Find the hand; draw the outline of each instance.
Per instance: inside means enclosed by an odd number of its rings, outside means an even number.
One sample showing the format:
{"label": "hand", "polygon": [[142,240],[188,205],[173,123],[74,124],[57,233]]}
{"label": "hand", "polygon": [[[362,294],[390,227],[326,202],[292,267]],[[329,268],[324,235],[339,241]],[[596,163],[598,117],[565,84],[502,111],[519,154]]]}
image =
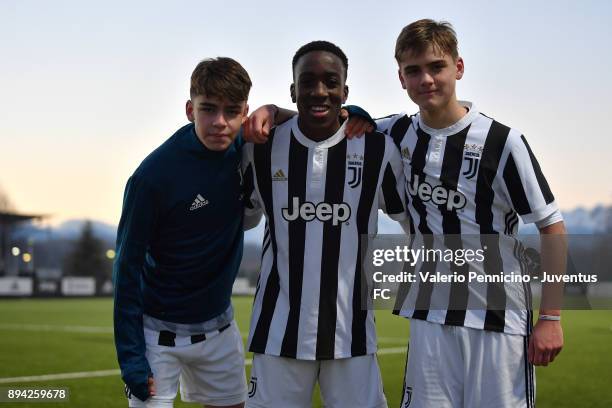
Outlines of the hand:
{"label": "hand", "polygon": [[127,381],[124,379],[127,388],[125,392],[129,392],[131,395],[136,397],[143,402],[147,400],[152,396],[156,395],[156,389],[154,379],[152,373],[148,377],[146,382],[140,381]]}
{"label": "hand", "polygon": [[150,397],[156,395],[156,391],[155,382],[153,376],[149,376],[148,379],[147,383],[149,394]]}
{"label": "hand", "polygon": [[374,129],[370,122],[358,116],[349,117],[348,111],[345,109],[341,109],[340,114],[341,119],[348,119],[345,131],[346,136],[349,140],[356,136],[359,137],[367,132],[372,132]]}
{"label": "hand", "polygon": [[560,352],[563,346],[563,333],[560,321],[556,321],[538,320],[533,329],[528,348],[528,358],[530,363],[539,366],[546,366],[553,361]]}
{"label": "hand", "polygon": [[274,125],[275,119],[278,109],[275,105],[264,105],[255,110],[249,117],[243,126],[243,134],[245,141],[255,143],[265,143],[268,139],[271,127]]}

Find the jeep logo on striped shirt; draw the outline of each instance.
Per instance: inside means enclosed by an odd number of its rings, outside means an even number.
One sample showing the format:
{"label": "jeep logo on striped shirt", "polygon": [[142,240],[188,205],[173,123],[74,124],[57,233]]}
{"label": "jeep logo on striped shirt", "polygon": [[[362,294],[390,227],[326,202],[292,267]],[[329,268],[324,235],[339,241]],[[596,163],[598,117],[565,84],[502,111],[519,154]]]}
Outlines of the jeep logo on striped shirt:
{"label": "jeep logo on striped shirt", "polygon": [[331,220],[333,226],[337,226],[339,223],[347,221],[350,217],[351,211],[349,205],[346,203],[336,203],[332,204],[324,202],[316,204],[309,202],[305,202],[300,205],[298,197],[292,197],[292,209],[286,208],[282,208],[282,215],[285,220],[290,221],[294,221],[299,218],[303,219],[305,221],[311,221],[315,219],[324,222]]}
{"label": "jeep logo on striped shirt", "polygon": [[419,183],[419,175],[413,175],[412,181],[408,185],[408,190],[411,195],[419,197],[423,202],[427,202],[431,200],[433,204],[439,205],[446,205],[446,209],[450,211],[462,209],[466,204],[466,197],[460,192],[447,188],[442,185],[438,185],[434,187],[425,181]]}

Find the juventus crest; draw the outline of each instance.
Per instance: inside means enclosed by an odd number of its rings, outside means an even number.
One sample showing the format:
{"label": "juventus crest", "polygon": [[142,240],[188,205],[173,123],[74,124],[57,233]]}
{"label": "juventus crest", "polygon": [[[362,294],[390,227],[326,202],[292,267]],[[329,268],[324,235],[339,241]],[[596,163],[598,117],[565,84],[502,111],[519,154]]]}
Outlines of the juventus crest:
{"label": "juventus crest", "polygon": [[352,188],[356,188],[361,184],[363,168],[363,164],[364,156],[356,154],[347,154],[348,185]]}
{"label": "juventus crest", "polygon": [[467,169],[462,173],[467,179],[471,179],[477,174],[479,166],[481,156],[483,149],[483,145],[469,144],[464,144],[464,160],[467,164]]}

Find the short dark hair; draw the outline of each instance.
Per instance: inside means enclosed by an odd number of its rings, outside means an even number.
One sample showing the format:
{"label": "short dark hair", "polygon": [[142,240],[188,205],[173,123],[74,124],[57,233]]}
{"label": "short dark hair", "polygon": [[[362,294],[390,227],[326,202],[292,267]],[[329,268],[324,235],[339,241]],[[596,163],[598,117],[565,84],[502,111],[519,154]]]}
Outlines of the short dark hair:
{"label": "short dark hair", "polygon": [[396,61],[400,63],[401,56],[404,52],[409,51],[417,55],[424,53],[429,46],[433,46],[436,53],[445,54],[450,55],[455,61],[458,57],[458,47],[456,34],[451,24],[445,21],[437,21],[430,19],[421,19],[410,24],[403,28],[396,41],[395,54]]}
{"label": "short dark hair", "polygon": [[304,45],[297,50],[293,58],[292,63],[292,71],[294,72],[298,61],[302,56],[310,52],[315,51],[324,51],[329,52],[337,56],[341,61],[343,65],[344,71],[344,77],[346,81],[348,66],[348,59],[344,52],[336,45],[332,43],[327,41],[320,40],[318,41],[313,41]]}
{"label": "short dark hair", "polygon": [[231,58],[225,57],[220,57],[202,60],[196,67],[191,75],[190,98],[200,95],[205,95],[211,97],[227,98],[230,101],[236,103],[247,101],[252,84],[249,76],[246,70],[236,61]]}

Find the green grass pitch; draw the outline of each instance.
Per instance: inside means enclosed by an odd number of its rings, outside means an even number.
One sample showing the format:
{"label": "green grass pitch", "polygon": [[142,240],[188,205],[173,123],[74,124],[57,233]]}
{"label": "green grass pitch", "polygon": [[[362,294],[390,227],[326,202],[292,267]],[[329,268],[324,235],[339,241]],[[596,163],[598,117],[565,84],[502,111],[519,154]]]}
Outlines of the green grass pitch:
{"label": "green grass pitch", "polygon": [[[112,299],[57,299],[43,300],[0,300],[0,388],[12,387],[68,387],[70,391],[70,403],[45,403],[44,407],[127,407],[122,383],[118,375],[76,378],[67,380],[27,381],[7,383],[6,378],[117,369],[112,330]],[[563,320],[566,347],[556,361],[547,368],[537,368],[537,407],[612,407],[612,311],[564,311]],[[409,329],[407,320],[392,315],[387,311],[377,311],[377,321],[380,353],[379,358],[386,394],[390,407],[398,407],[401,391],[405,361],[405,350]],[[252,297],[235,297],[234,302],[237,321],[243,333],[247,333]],[[40,407],[40,403],[0,403],[0,408],[13,406],[21,408]],[[313,407],[321,406],[320,399],[316,395]],[[199,406],[177,402],[176,407]],[[247,365],[247,376],[250,369]]]}

